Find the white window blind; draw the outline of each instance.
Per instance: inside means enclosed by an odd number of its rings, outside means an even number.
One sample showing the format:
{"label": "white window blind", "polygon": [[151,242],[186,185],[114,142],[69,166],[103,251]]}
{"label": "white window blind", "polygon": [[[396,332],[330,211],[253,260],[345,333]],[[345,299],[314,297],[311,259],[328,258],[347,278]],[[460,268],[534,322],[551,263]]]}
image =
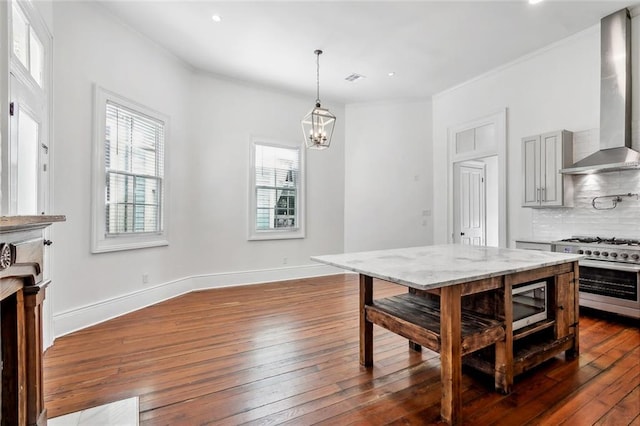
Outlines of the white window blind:
{"label": "white window blind", "polygon": [[98,253],[169,245],[167,207],[170,195],[168,182],[165,175],[169,128],[169,117],[143,105],[95,85],[93,178],[92,227],[92,253]]}
{"label": "white window blind", "polygon": [[256,144],[255,156],[256,160],[255,170],[256,194],[256,230],[263,230],[278,229],[285,228],[294,229],[298,228],[297,211],[299,164],[299,150]]}
{"label": "white window blind", "polygon": [[150,233],[162,233],[162,210],[164,175],[164,123],[111,101],[106,102],[106,112],[104,151],[105,181],[105,230],[107,235]]}

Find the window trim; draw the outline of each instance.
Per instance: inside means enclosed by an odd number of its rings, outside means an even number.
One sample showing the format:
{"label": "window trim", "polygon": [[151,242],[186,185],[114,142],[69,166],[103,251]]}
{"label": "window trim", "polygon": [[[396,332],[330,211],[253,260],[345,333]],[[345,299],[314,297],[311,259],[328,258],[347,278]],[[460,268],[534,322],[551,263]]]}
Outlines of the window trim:
{"label": "window trim", "polygon": [[[169,184],[167,180],[169,140],[169,117],[138,103],[103,88],[96,84],[94,88],[94,123],[92,181],[92,234],[91,249],[92,253],[98,253],[163,246],[169,246],[168,217]],[[116,234],[106,235],[106,215],[105,182],[106,176],[104,150],[106,119],[106,106],[108,101],[117,104],[164,123],[164,162],[163,191],[160,204],[160,220],[161,232],[131,234]]]}
{"label": "window trim", "polygon": [[[248,233],[247,240],[252,241],[267,240],[300,239],[306,237],[306,211],[306,180],[305,176],[306,172],[306,151],[302,143],[297,143],[260,137],[252,136],[250,142],[250,161],[248,187]],[[256,198],[255,161],[256,145],[269,146],[278,148],[293,149],[297,149],[299,153],[299,174],[297,190],[298,192],[296,201],[298,226],[294,229],[286,229],[260,230],[256,229],[257,203]]]}
{"label": "window trim", "polygon": [[[38,12],[34,10],[34,6],[29,1],[14,0],[8,3],[7,13],[8,17],[7,21],[10,41],[8,45],[8,54],[11,71],[17,77],[35,93],[44,96],[50,92],[52,76],[52,52],[52,37],[50,33]],[[19,59],[15,53],[13,45],[13,10],[14,4],[22,16],[26,21],[28,29],[27,42],[27,61],[29,64],[29,68]],[[30,45],[31,31],[38,37],[43,49],[43,70],[42,82],[38,83],[32,74]]]}

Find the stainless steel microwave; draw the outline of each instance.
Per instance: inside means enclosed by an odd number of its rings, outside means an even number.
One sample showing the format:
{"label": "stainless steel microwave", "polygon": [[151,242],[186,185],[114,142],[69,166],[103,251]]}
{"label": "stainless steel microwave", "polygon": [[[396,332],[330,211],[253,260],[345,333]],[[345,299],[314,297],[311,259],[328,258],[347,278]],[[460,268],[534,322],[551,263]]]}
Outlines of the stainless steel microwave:
{"label": "stainless steel microwave", "polygon": [[513,318],[513,331],[527,326],[548,318],[547,295],[547,281],[542,281],[512,288]]}

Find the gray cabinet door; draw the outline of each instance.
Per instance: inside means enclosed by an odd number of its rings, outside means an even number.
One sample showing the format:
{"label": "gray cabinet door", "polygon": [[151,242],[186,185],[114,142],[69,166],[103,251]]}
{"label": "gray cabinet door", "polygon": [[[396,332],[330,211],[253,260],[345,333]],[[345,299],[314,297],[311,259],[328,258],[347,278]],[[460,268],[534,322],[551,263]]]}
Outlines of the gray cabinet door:
{"label": "gray cabinet door", "polygon": [[563,199],[562,182],[563,176],[558,172],[562,167],[562,157],[563,153],[562,144],[562,132],[558,132],[548,133],[541,136],[541,156],[543,157],[541,179],[541,205],[554,206],[561,206]]}
{"label": "gray cabinet door", "polygon": [[572,205],[572,199],[565,199],[567,195],[571,198],[571,191],[567,189],[571,184],[571,179],[562,175],[559,170],[566,167],[572,163],[572,132],[561,130],[528,137],[522,138],[523,174],[523,207],[554,207]]}
{"label": "gray cabinet door", "polygon": [[540,151],[540,136],[532,136],[523,139],[522,147],[523,157],[523,206],[540,206],[540,201],[541,184],[540,163],[541,158]]}

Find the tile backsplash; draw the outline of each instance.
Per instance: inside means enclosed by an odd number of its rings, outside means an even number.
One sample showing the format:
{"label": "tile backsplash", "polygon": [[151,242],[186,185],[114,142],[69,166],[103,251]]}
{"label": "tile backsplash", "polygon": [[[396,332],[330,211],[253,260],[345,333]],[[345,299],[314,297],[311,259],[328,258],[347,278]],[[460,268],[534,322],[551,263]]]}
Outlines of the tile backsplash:
{"label": "tile backsplash", "polygon": [[[550,208],[532,209],[532,237],[543,240],[554,240],[575,235],[581,235],[640,239],[640,199],[637,195],[630,197],[624,196],[614,209],[611,199],[596,200],[596,210],[592,204],[593,198],[606,195],[627,194],[640,194],[640,170],[626,170],[628,171],[611,172],[587,175],[575,175],[567,178],[573,179],[574,191],[574,208]],[[598,149],[598,130],[593,130],[574,133],[574,160],[577,161]],[[638,140],[634,138],[634,146]]]}

